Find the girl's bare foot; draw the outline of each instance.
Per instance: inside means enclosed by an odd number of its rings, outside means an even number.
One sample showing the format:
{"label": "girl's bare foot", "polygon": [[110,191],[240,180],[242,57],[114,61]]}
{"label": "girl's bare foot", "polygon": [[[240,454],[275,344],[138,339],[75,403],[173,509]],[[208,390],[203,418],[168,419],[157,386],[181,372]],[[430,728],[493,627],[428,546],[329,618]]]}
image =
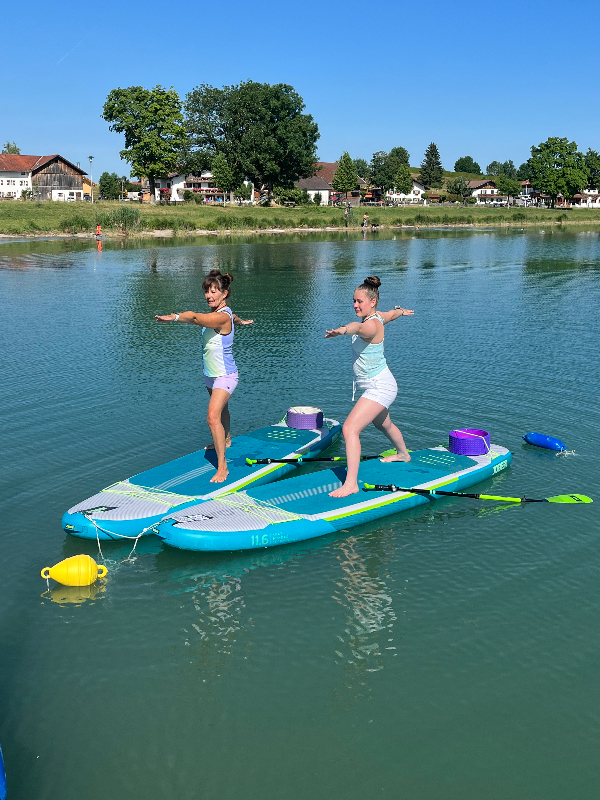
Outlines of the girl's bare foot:
{"label": "girl's bare foot", "polygon": [[226,481],[228,476],[229,472],[225,466],[223,469],[218,469],[214,476],[210,480],[210,482],[214,482],[218,483]]}
{"label": "girl's bare foot", "polygon": [[384,457],[379,460],[382,462],[411,462],[411,455],[407,452],[405,453],[398,453],[394,455]]}
{"label": "girl's bare foot", "polygon": [[346,484],[346,483],[339,488],[329,493],[329,496],[336,498],[342,498],[350,495],[359,492],[359,488],[357,484]]}
{"label": "girl's bare foot", "polygon": [[[226,439],[226,440],[225,444],[226,448],[231,447],[232,443],[232,439]],[[214,444],[210,444],[204,447],[205,450],[211,450],[215,449],[215,448]]]}

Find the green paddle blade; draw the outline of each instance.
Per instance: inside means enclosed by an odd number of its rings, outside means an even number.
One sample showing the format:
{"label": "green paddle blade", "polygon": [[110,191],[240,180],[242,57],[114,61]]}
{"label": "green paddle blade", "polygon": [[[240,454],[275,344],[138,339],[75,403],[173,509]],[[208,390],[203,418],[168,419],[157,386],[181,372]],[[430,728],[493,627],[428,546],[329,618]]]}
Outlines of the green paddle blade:
{"label": "green paddle blade", "polygon": [[591,503],[594,501],[589,497],[584,495],[578,494],[573,494],[571,495],[561,495],[548,498],[547,497],[547,501],[553,503]]}

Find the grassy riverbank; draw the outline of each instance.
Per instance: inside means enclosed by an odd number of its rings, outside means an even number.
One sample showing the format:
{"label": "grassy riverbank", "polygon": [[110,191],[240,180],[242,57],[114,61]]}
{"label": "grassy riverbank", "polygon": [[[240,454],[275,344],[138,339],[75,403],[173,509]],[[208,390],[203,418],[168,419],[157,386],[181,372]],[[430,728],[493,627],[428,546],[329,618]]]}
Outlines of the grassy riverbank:
{"label": "grassy riverbank", "polygon": [[[201,231],[240,231],[307,228],[320,229],[345,227],[343,209],[311,206],[291,208],[234,207],[215,207],[187,204],[180,206],[152,206],[106,202],[93,204],[85,203],[70,204],[54,203],[5,202],[0,205],[0,234],[24,236],[89,233],[94,233],[99,222],[104,234],[142,234],[154,231],[173,231],[176,235]],[[474,225],[472,226],[600,223],[600,210],[557,210],[526,208],[508,208],[409,206],[404,208],[388,208],[368,207],[353,210],[353,219],[348,227],[359,227],[365,209],[369,216],[369,221],[387,227],[404,226]]]}

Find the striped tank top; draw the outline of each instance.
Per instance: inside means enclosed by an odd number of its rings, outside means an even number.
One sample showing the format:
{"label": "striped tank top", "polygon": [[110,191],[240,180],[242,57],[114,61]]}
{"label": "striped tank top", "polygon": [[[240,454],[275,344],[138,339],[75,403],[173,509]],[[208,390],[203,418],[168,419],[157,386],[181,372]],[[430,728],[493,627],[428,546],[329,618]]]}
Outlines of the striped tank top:
{"label": "striped tank top", "polygon": [[233,357],[232,348],[234,336],[234,328],[232,310],[226,306],[217,313],[226,313],[230,316],[232,327],[230,333],[225,335],[219,334],[215,329],[203,327],[202,332],[203,360],[203,372],[205,376],[211,378],[229,375],[238,371]]}

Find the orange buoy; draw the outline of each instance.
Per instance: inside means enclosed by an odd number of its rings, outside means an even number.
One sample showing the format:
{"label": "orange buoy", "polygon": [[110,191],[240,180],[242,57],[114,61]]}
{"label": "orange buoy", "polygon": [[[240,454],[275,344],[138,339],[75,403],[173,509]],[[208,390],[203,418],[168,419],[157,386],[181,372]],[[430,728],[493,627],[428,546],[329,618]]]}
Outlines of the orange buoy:
{"label": "orange buoy", "polygon": [[89,555],[76,555],[62,561],[50,568],[46,567],[41,572],[41,576],[46,579],[50,577],[58,583],[68,586],[87,586],[91,584],[99,577],[104,577],[107,573],[107,568],[103,565],[98,565]]}

